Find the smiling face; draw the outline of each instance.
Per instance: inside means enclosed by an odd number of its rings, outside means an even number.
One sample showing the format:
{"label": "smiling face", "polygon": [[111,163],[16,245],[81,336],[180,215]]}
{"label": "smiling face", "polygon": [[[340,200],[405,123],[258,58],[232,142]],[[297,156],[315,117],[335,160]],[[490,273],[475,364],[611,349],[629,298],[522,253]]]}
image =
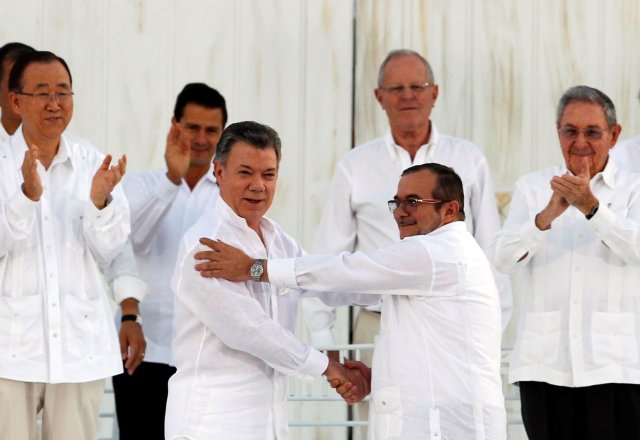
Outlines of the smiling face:
{"label": "smiling face", "polygon": [[566,106],[559,124],[558,131],[562,152],[567,168],[574,174],[578,175],[587,162],[588,163],[590,178],[602,171],[607,163],[609,151],[616,143],[622,127],[618,124],[609,129],[604,111],[600,105],[588,102],[574,101]]}
{"label": "smiling face", "polygon": [[214,163],[214,173],[220,189],[220,195],[230,208],[239,216],[246,219],[248,226],[259,232],[259,222],[271,206],[275,192],[278,175],[278,163],[276,153],[273,148],[259,149],[250,144],[243,141],[237,141],[232,147],[225,164],[221,164],[217,159]]}
{"label": "smiling face", "polygon": [[[420,92],[413,91],[407,86],[423,84],[430,82],[426,68],[418,57],[410,55],[393,58],[385,67],[382,87],[375,89],[375,96],[387,115],[392,131],[414,131],[429,124],[430,115],[438,96],[438,85],[432,85]],[[405,86],[401,93],[393,93],[388,89],[401,85]]]}
{"label": "smiling face", "polygon": [[[37,97],[10,92],[10,99],[13,109],[22,118],[24,134],[29,143],[42,143],[57,142],[69,123],[73,114],[73,96],[63,101],[56,99],[49,99],[45,102],[40,101]],[[47,63],[33,63],[27,66],[23,74],[21,92],[33,94],[42,93],[68,93],[72,91],[70,77],[63,65],[57,61]]]}
{"label": "smiling face", "polygon": [[[436,204],[422,203],[409,210],[401,205],[393,211],[394,218],[398,226],[401,240],[409,236],[420,235],[424,235],[451,221],[451,214],[449,204],[458,202],[444,202]],[[433,190],[436,188],[437,178],[436,174],[428,170],[423,170],[418,172],[407,174],[401,177],[398,185],[398,189],[394,199],[401,201],[409,198],[418,199],[433,199]]]}
{"label": "smiling face", "polygon": [[190,146],[190,168],[195,169],[207,169],[211,164],[219,140],[223,130],[223,114],[221,108],[209,108],[193,103],[188,103],[184,108],[182,116],[178,123],[181,127],[181,140],[185,140],[189,142]]}

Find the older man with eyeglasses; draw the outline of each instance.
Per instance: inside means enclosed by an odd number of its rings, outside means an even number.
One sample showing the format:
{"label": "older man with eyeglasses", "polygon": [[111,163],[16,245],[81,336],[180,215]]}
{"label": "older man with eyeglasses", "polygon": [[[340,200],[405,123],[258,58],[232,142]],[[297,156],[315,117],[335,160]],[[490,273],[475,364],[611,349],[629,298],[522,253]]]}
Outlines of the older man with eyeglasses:
{"label": "older man with eyeglasses", "polygon": [[619,168],[609,155],[621,132],[613,102],[602,91],[586,86],[576,86],[567,90],[559,100],[556,119],[560,148],[564,158],[564,164],[522,176],[516,183],[509,214],[494,243],[492,255],[497,268],[506,272],[523,272],[519,326],[509,371],[509,382],[519,384],[524,425],[530,440],[549,439],[616,440],[640,438],[640,303],[637,298],[640,287],[640,175]]}
{"label": "older man with eyeglasses", "polygon": [[124,156],[113,165],[111,157],[63,134],[72,117],[74,108],[71,73],[65,61],[53,53],[35,51],[23,55],[14,63],[9,79],[9,101],[23,121],[17,132],[0,146],[0,346],[0,431],[3,439],[29,439],[41,436],[43,440],[96,440],[98,433],[99,414],[105,379],[122,372],[122,360],[111,307],[99,266],[111,262],[126,242],[130,231],[128,203],[118,184],[125,172],[126,160]]}
{"label": "older man with eyeglasses", "polygon": [[[500,224],[488,162],[480,149],[469,141],[441,133],[431,119],[432,111],[438,100],[440,90],[431,67],[425,58],[415,51],[400,49],[389,53],[380,66],[375,97],[388,118],[389,128],[384,136],[357,146],[337,165],[316,235],[314,250],[321,253],[335,254],[360,250],[367,251],[388,245],[398,240],[396,225],[386,211],[386,202],[392,195],[402,171],[410,166],[430,162],[436,162],[452,167],[460,176],[464,186],[465,198],[466,226],[484,250],[489,251],[492,236],[498,231]],[[313,341],[316,345],[329,345],[334,343],[330,329],[335,321],[335,311],[314,298],[303,301],[303,306]],[[354,326],[353,343],[372,343],[379,330],[381,308],[377,306],[359,310]],[[512,306],[510,283],[506,275],[495,272],[501,297],[503,330],[508,323]],[[367,407],[366,402],[359,405],[357,412],[361,420],[366,419]],[[364,361],[370,362],[369,352],[364,352]]]}

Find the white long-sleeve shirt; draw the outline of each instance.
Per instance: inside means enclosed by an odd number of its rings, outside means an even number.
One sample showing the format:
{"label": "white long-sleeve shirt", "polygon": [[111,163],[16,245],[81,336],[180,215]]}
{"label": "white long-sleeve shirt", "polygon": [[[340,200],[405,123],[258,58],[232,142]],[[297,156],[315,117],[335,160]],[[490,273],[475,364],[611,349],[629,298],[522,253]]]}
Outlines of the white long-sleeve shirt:
{"label": "white long-sleeve shirt", "polygon": [[145,361],[167,364],[171,364],[171,344],[173,333],[173,306],[174,298],[170,287],[171,277],[175,266],[180,240],[184,234],[206,210],[213,207],[219,191],[211,168],[200,180],[192,191],[183,180],[180,185],[175,185],[166,176],[166,169],[133,174],[124,180],[124,187],[131,209],[131,240],[137,261],[140,277],[148,284],[149,292],[139,307],[144,320],[144,331],[146,342]]}
{"label": "white long-sleeve shirt", "polygon": [[610,156],[616,163],[619,168],[636,172],[640,172],[640,135],[617,142],[614,148],[610,152]]}
{"label": "white long-sleeve shirt", "polygon": [[521,271],[523,277],[518,331],[510,366],[509,381],[541,381],[560,386],[579,387],[605,383],[640,383],[640,303],[637,298],[640,287],[640,175],[619,169],[610,159],[604,170],[591,179],[590,187],[600,204],[597,213],[589,220],[577,209],[571,206],[553,222],[550,229],[541,232],[535,225],[535,217],[547,204],[552,194],[549,183],[552,177],[568,172],[563,165],[524,175],[516,183],[509,213],[503,228],[496,237],[492,255],[497,268],[506,272]]}
{"label": "white long-sleeve shirt", "polygon": [[37,203],[23,195],[21,166],[28,148],[21,129],[0,146],[0,318],[0,377],[21,381],[53,383],[90,381],[122,373],[122,364],[117,336],[106,287],[98,266],[98,261],[108,264],[121,249],[130,231],[128,206],[122,190],[117,186],[112,193],[113,200],[103,210],[98,210],[89,198],[92,180],[104,157],[103,153],[62,136],[58,152],[48,170],[38,163],[38,171],[45,191]]}
{"label": "white long-sleeve shirt", "polygon": [[194,253],[205,248],[197,243],[200,237],[219,239],[238,247],[256,258],[282,258],[302,255],[302,249],[296,241],[284,233],[276,224],[265,218],[260,222],[265,245],[242,217],[238,217],[219,197],[215,209],[205,213],[183,238],[172,285],[176,295],[175,312],[176,335],[173,344],[174,364],[178,371],[170,378],[165,425],[166,439],[186,437],[195,440],[205,439],[230,440],[283,440],[287,439],[287,390],[289,373],[318,378],[326,369],[329,362],[326,356],[298,340],[294,335],[299,291],[275,289],[270,284],[251,281],[235,283],[217,279],[203,278],[194,268]]}
{"label": "white long-sleeve shirt", "polygon": [[[390,130],[382,137],[357,146],[346,155],[336,168],[315,239],[315,252],[335,255],[341,252],[370,251],[399,241],[399,232],[393,216],[388,210],[387,201],[393,199],[402,171],[414,165],[430,162],[435,162],[452,167],[461,178],[463,184],[465,201],[466,226],[485,252],[489,251],[493,235],[501,228],[488,163],[480,149],[468,141],[439,133],[432,122],[430,140],[416,152],[413,162],[407,151],[396,144]],[[314,298],[302,302],[314,344],[331,344],[332,340],[329,329],[333,323],[333,311]],[[505,329],[511,315],[512,305],[511,288],[508,276],[494,271],[494,276],[499,287],[502,310],[502,324]],[[324,323],[332,324],[323,328]]]}
{"label": "white long-sleeve shirt", "polygon": [[308,256],[300,258],[268,261],[269,280],[275,286],[330,292],[383,294],[381,329],[374,352],[369,429],[374,439],[397,439],[493,440],[506,439],[506,418],[500,376],[501,334],[499,297],[487,258],[462,222],[452,222],[426,235],[413,236],[379,250],[334,256]]}

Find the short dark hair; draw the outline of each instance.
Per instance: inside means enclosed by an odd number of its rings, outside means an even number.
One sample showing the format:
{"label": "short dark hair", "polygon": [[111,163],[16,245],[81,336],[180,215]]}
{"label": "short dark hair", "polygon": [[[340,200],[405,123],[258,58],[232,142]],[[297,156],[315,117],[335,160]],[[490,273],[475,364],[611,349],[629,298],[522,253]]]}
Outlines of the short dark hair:
{"label": "short dark hair", "polygon": [[213,109],[217,108],[221,109],[223,118],[223,127],[226,126],[227,116],[226,102],[223,96],[215,89],[203,83],[188,83],[178,95],[174,109],[174,117],[177,122],[182,118],[186,104],[193,103],[206,108]]}
{"label": "short dark hair", "polygon": [[35,51],[35,49],[25,44],[18,42],[10,42],[0,47],[0,81],[3,79],[5,74],[9,74],[9,72],[4,72],[4,65],[6,61],[10,61],[15,62],[22,55],[26,53]]}
{"label": "short dark hair", "polygon": [[464,205],[464,191],[462,181],[458,174],[450,167],[437,163],[424,163],[426,164],[415,165],[404,170],[401,176],[427,170],[436,175],[436,185],[432,193],[433,198],[440,200],[456,200],[459,204],[459,209],[458,220],[465,220]]}
{"label": "short dark hair", "polygon": [[556,118],[556,124],[559,129],[560,123],[566,108],[571,102],[585,102],[599,105],[603,110],[609,129],[612,129],[617,123],[616,112],[614,104],[610,98],[606,94],[599,90],[585,85],[578,85],[570,88],[563,94],[558,104]]}
{"label": "short dark hair", "polygon": [[218,161],[220,164],[225,165],[227,161],[233,145],[239,141],[245,142],[253,146],[258,149],[264,149],[273,148],[275,151],[278,165],[280,163],[281,153],[281,141],[276,131],[269,126],[252,121],[244,121],[230,124],[223,132],[217,146],[214,161]]}
{"label": "short dark hair", "polygon": [[69,68],[65,60],[51,52],[47,51],[32,51],[24,54],[17,59],[10,73],[8,86],[10,91],[17,92],[22,91],[24,73],[27,67],[32,64],[39,63],[48,64],[56,62],[60,62],[67,72],[69,76],[70,86],[72,86],[72,76]]}

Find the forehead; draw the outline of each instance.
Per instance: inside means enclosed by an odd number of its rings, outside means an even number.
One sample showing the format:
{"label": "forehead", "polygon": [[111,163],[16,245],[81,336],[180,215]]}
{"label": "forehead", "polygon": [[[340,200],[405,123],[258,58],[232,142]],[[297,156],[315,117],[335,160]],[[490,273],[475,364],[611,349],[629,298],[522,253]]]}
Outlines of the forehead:
{"label": "forehead", "polygon": [[394,58],[385,66],[384,73],[384,79],[386,83],[398,82],[404,80],[427,81],[427,73],[424,65],[419,58],[412,55],[407,55]]}
{"label": "forehead", "polygon": [[228,166],[233,168],[240,167],[247,167],[258,171],[262,170],[277,169],[277,159],[275,149],[271,148],[259,149],[248,143],[243,141],[237,141],[232,147],[228,157],[227,164]]}
{"label": "forehead", "polygon": [[69,75],[63,65],[58,60],[50,63],[32,63],[27,66],[23,73],[22,80],[23,87],[28,87],[65,86],[70,88],[70,80]]}
{"label": "forehead", "polygon": [[427,169],[420,171],[408,174],[401,177],[398,186],[397,196],[403,198],[411,195],[415,195],[424,198],[430,198],[435,187],[436,179],[436,175]]}
{"label": "forehead", "polygon": [[571,125],[578,127],[589,126],[594,126],[607,127],[606,117],[603,109],[599,104],[588,102],[573,101],[566,106],[560,121],[560,126]]}
{"label": "forehead", "polygon": [[195,103],[188,103],[184,108],[181,122],[195,123],[204,126],[214,126],[221,127],[223,123],[223,116],[221,108],[208,108]]}

